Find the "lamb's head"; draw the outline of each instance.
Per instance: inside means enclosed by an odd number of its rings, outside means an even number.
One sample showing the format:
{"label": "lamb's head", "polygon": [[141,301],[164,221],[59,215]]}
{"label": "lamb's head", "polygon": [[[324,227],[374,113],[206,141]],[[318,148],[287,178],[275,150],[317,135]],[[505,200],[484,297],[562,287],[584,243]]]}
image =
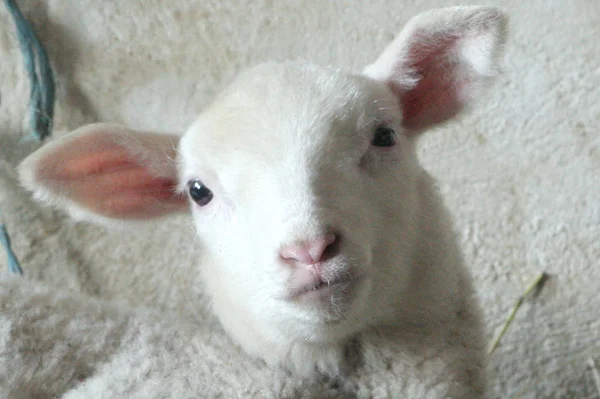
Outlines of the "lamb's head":
{"label": "lamb's head", "polygon": [[192,198],[192,211],[200,237],[205,243],[210,260],[202,267],[216,306],[225,314],[237,308],[268,325],[280,325],[288,334],[309,339],[336,339],[338,335],[352,333],[372,312],[364,309],[375,273],[390,273],[400,283],[407,268],[398,266],[407,255],[404,248],[396,246],[390,251],[390,236],[403,242],[401,235],[411,230],[417,166],[411,144],[404,134],[397,101],[385,86],[362,76],[354,76],[297,62],[261,65],[241,75],[190,128],[180,142],[180,188]]}
{"label": "lamb's head", "polygon": [[42,199],[67,209],[75,215],[102,221],[150,218],[190,208],[205,251],[201,268],[218,316],[231,334],[251,348],[253,340],[336,342],[389,315],[389,310],[398,308],[410,274],[421,229],[423,172],[415,155],[414,140],[422,131],[457,114],[495,74],[497,56],[503,40],[504,20],[501,13],[492,8],[460,7],[426,13],[413,19],[377,60],[358,75],[298,62],[266,63],[243,73],[206,109],[182,137],[137,131],[114,125],[99,124],[87,126],[41,148],[26,160],[20,168],[23,182]]}

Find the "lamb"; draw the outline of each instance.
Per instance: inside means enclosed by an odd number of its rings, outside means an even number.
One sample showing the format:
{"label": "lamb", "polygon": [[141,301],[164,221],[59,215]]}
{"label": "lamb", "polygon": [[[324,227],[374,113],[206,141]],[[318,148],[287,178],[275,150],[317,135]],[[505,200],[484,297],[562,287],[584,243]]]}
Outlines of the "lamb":
{"label": "lamb", "polygon": [[414,17],[375,62],[358,75],[301,61],[261,64],[240,74],[203,112],[183,136],[134,130],[120,125],[101,123],[84,126],[42,147],[23,161],[19,168],[22,183],[39,200],[66,210],[76,218],[109,225],[133,224],[179,212],[191,212],[203,254],[198,263],[215,314],[228,335],[248,354],[306,379],[321,375],[344,379],[371,362],[377,353],[364,349],[382,342],[400,346],[416,359],[414,367],[432,383],[446,377],[450,382],[441,397],[483,397],[486,387],[484,345],[480,310],[447,212],[429,174],[420,166],[415,148],[418,137],[428,129],[453,118],[476,99],[497,74],[505,37],[506,17],[497,8],[472,6],[434,10]]}

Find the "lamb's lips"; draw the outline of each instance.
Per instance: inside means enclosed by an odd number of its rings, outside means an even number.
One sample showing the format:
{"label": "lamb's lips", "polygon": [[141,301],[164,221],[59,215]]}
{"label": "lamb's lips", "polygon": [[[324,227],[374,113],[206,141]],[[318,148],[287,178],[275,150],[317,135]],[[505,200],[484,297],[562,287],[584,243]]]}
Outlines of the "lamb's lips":
{"label": "lamb's lips", "polygon": [[306,270],[298,271],[291,279],[288,286],[289,290],[288,299],[296,299],[313,293],[328,294],[357,282],[358,278],[353,275],[348,273],[332,276],[324,276],[308,269]]}

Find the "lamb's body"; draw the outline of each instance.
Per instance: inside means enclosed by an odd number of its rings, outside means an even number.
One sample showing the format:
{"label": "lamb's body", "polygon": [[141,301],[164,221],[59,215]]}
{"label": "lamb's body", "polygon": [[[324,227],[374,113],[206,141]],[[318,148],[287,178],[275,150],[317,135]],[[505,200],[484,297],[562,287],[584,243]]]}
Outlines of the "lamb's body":
{"label": "lamb's body", "polygon": [[473,332],[472,321],[466,313],[459,317],[466,323],[454,324],[460,330],[455,336],[452,329],[446,330],[446,342],[442,345],[442,337],[425,339],[421,332],[405,334],[403,338],[396,337],[396,329],[382,329],[364,334],[360,339],[361,364],[352,374],[337,380],[329,381],[295,378],[244,355],[227,337],[217,324],[206,322],[200,325],[159,312],[125,309],[120,305],[49,287],[5,274],[0,277],[0,297],[3,325],[10,325],[10,329],[0,330],[0,397],[20,399],[60,397],[66,399],[110,398],[116,399],[181,398],[216,398],[229,397],[261,399],[315,399],[462,398],[481,397],[476,387],[481,383],[479,370],[464,365],[478,359],[478,355],[465,352],[459,340]]}
{"label": "lamb's body", "polygon": [[[503,16],[495,9],[465,7],[430,13],[416,18],[363,75],[355,75],[298,61],[260,65],[243,74],[203,112],[183,137],[135,131],[118,126],[101,124],[87,126],[31,155],[20,168],[22,180],[39,198],[67,209],[76,216],[103,222],[144,219],[186,209],[189,202],[203,250],[197,266],[215,313],[227,333],[246,353],[263,360],[274,369],[283,368],[304,379],[324,376],[339,381],[347,392],[360,392],[359,381],[391,374],[407,380],[407,397],[481,397],[485,387],[483,338],[478,308],[448,215],[430,177],[416,160],[415,141],[420,132],[455,115],[494,74],[494,61],[503,37]],[[182,339],[194,341],[196,333],[187,329]],[[181,341],[179,349],[189,355]]]}

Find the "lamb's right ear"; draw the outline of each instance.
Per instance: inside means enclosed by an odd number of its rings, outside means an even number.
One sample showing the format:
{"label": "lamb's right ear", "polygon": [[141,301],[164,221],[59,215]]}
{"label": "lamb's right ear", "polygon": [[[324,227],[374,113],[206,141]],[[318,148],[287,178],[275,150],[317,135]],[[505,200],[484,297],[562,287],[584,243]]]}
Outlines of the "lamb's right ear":
{"label": "lamb's right ear", "polygon": [[184,197],[176,193],[177,177],[176,151],[179,136],[137,131],[113,124],[93,124],[82,127],[59,139],[47,144],[27,157],[18,168],[22,184],[33,193],[37,199],[66,210],[75,218],[103,222],[122,220],[145,220],[165,215],[172,212],[185,209],[187,202]]}
{"label": "lamb's right ear", "polygon": [[469,6],[460,6],[429,11],[412,18],[398,36],[388,46],[374,63],[365,68],[364,73],[368,76],[386,84],[398,98],[403,114],[403,122],[408,134],[415,135],[436,124],[448,120],[460,112],[481,94],[481,89],[487,86],[499,72],[499,60],[502,54],[506,35],[507,16],[495,7]]}

